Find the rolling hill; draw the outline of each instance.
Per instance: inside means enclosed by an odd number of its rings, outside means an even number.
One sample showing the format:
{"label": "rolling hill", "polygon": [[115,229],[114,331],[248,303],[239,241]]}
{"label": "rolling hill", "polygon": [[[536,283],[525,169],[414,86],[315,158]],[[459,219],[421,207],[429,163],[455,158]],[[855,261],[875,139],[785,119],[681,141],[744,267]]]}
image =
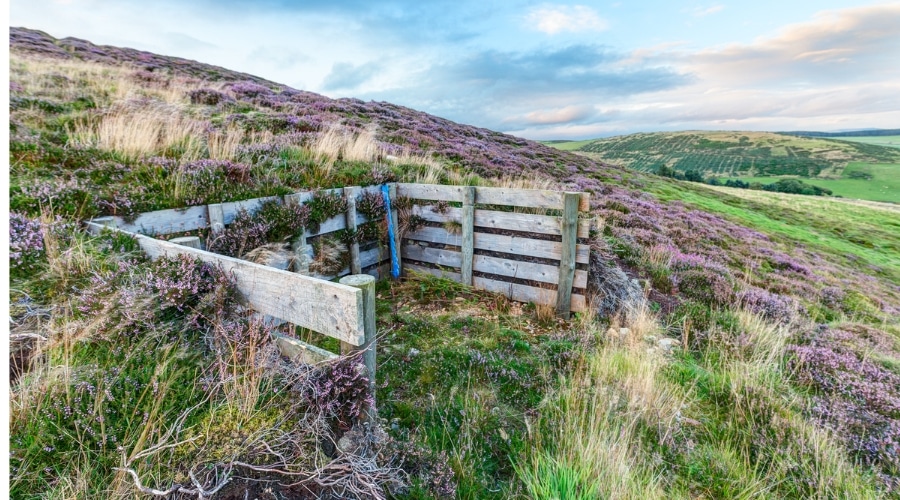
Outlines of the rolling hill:
{"label": "rolling hill", "polygon": [[798,177],[831,190],[837,195],[876,201],[900,202],[900,152],[889,143],[890,137],[864,137],[856,140],[852,137],[803,137],[785,134],[762,132],[711,132],[690,131],[645,133],[587,141],[553,143],[552,146],[581,153],[603,161],[647,172],[655,172],[661,167],[669,167],[681,172],[692,170],[698,171],[705,177],[735,178],[751,182],[772,182],[784,177]]}
{"label": "rolling hill", "polygon": [[[330,98],[199,62],[10,28],[10,279],[9,498],[132,498],[143,495],[189,498],[576,498],[899,498],[900,485],[900,223],[893,207],[717,188],[657,176],[508,135],[451,121],[391,103]],[[591,312],[562,322],[547,308],[517,303],[446,279],[414,274],[377,283],[377,420],[370,427],[355,425],[369,381],[356,370],[352,356],[316,366],[289,363],[273,348],[272,328],[243,311],[227,273],[188,258],[148,260],[130,237],[87,234],[81,222],[99,215],[132,217],[141,212],[392,181],[588,191],[598,230],[589,236]],[[769,157],[793,158],[808,175],[849,169],[839,162],[882,161],[885,148],[817,140],[814,152],[771,135],[667,134],[670,144],[695,143],[714,153],[736,148],[768,150]],[[302,207],[271,206],[228,226],[229,239],[284,244],[273,228],[294,236],[342,201],[318,196]],[[316,249],[314,259],[339,258],[347,253],[344,240]],[[333,351],[341,347],[308,331],[282,330]],[[832,158],[834,165],[817,170],[815,158]]]}

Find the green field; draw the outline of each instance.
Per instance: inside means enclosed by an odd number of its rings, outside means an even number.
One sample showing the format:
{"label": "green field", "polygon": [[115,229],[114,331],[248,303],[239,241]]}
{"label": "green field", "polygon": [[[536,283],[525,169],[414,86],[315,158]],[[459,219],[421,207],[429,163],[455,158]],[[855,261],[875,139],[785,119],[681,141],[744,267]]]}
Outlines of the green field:
{"label": "green field", "polygon": [[[835,195],[849,198],[900,203],[900,136],[823,138],[819,137],[801,137],[779,133],[731,131],[727,132],[688,131],[678,132],[641,133],[588,141],[547,141],[548,145],[644,172],[657,172],[663,166],[679,172],[694,170],[706,177],[737,178],[751,182],[771,183],[786,177],[797,177],[808,183],[832,190]],[[851,179],[853,173],[866,176]]]}
{"label": "green field", "polygon": [[890,207],[871,207],[856,205],[838,199],[713,186],[696,183],[683,183],[678,187],[665,183],[651,185],[650,191],[662,200],[677,200],[700,209],[725,216],[741,224],[774,236],[802,243],[832,254],[850,257],[852,261],[881,267],[886,277],[900,284],[900,264],[896,257],[900,251],[900,212]]}
{"label": "green field", "polygon": [[858,143],[882,146],[896,148],[900,148],[900,135],[895,135],[891,136],[876,136],[854,137],[845,137],[835,138],[835,140],[848,141]]}
{"label": "green field", "polygon": [[573,151],[577,150],[590,143],[595,140],[591,139],[590,140],[574,141],[539,141],[544,144],[561,150],[568,151]]}
{"label": "green field", "polygon": [[[846,198],[895,203],[900,203],[900,164],[879,164],[855,162],[850,164],[843,170],[843,177],[839,179],[803,179],[805,182],[831,190],[835,196],[840,196]],[[780,177],[739,176],[740,180],[751,183],[757,182],[767,184],[777,181]],[[848,176],[854,172],[862,172],[872,177],[868,179],[853,179]]]}

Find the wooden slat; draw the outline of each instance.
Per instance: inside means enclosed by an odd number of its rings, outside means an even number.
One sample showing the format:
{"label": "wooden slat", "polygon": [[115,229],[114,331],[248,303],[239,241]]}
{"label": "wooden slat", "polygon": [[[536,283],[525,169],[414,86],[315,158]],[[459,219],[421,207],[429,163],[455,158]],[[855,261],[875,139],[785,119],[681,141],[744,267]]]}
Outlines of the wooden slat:
{"label": "wooden slat", "polygon": [[115,227],[124,231],[152,235],[163,235],[181,232],[192,231],[208,227],[208,216],[206,206],[196,206],[183,209],[172,209],[143,213],[131,222],[126,222],[122,217],[116,216],[111,217]]}
{"label": "wooden slat", "polygon": [[[476,192],[476,203],[480,204],[563,210],[563,194],[557,191],[543,190],[496,188],[488,187],[477,187]],[[415,199],[458,202],[463,201],[463,195],[462,186],[452,186],[425,184],[397,183],[398,195]],[[589,193],[579,193],[580,198],[579,211],[589,211]]]}
{"label": "wooden slat", "polygon": [[338,355],[295,338],[276,333],[273,333],[273,337],[277,346],[282,354],[292,360],[312,365],[337,359]]}
{"label": "wooden slat", "polygon": [[[474,249],[499,252],[547,259],[560,260],[562,255],[562,244],[558,242],[539,240],[521,237],[480,233],[476,232],[474,238]],[[449,233],[445,228],[423,227],[405,235],[408,239],[456,246],[460,246],[462,242],[462,235]],[[590,249],[589,245],[578,244],[576,248],[576,262],[585,264],[589,263],[589,253]]]}
{"label": "wooden slat", "polygon": [[307,237],[317,236],[334,232],[346,228],[346,217],[343,213],[338,215],[334,216],[321,223],[317,231],[307,231]]}
{"label": "wooden slat", "polygon": [[[186,247],[141,235],[134,234],[144,252],[154,259],[163,256],[189,255],[219,266],[234,277],[238,290],[248,305],[259,313],[281,319],[354,345],[361,345],[364,341],[364,324],[362,298],[361,292],[355,288],[325,281],[246,261]],[[105,227],[98,224],[88,223],[92,232],[99,232]]]}
{"label": "wooden slat", "polygon": [[[479,187],[476,191],[476,203],[487,205],[500,205],[533,208],[538,208],[563,210],[563,193],[558,191],[542,190],[518,189]],[[586,193],[578,193],[579,199],[579,210],[588,212],[590,195]]]}
{"label": "wooden slat", "polygon": [[[531,302],[548,305],[554,305],[556,301],[556,292],[528,286],[476,277],[474,277],[474,288],[503,294],[514,300],[522,302]],[[411,264],[406,264],[405,268],[414,271],[454,280],[459,282],[460,274],[456,272]],[[587,310],[587,301],[584,295],[576,294],[572,296],[571,312],[581,312]]]}
{"label": "wooden slat", "polygon": [[463,201],[463,186],[452,186],[425,184],[396,183],[397,195],[415,199],[439,201],[459,202]]}
{"label": "wooden slat", "polygon": [[[561,234],[560,230],[559,217],[475,209],[474,226],[484,228],[537,233],[557,236]],[[428,221],[444,223],[449,221],[460,222],[461,218],[461,209],[449,206],[444,213],[437,213],[432,205],[414,205],[413,214],[419,216]],[[578,221],[578,238],[589,238],[592,221],[587,219],[583,219]]]}
{"label": "wooden slat", "polygon": [[[474,271],[501,276],[541,282],[557,285],[559,277],[558,267],[544,264],[525,262],[483,255],[475,255],[473,265]],[[403,248],[403,258],[448,267],[461,268],[461,253],[455,251],[421,246],[414,244],[406,244]],[[574,288],[586,288],[588,273],[583,270],[575,270]]]}

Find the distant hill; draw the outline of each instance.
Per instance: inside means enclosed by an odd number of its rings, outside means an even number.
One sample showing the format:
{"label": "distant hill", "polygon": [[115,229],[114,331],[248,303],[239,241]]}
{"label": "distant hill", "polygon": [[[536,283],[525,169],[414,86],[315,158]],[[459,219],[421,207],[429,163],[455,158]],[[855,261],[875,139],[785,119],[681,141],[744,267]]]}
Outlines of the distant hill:
{"label": "distant hill", "polygon": [[[867,163],[900,163],[900,151],[889,147],[824,138],[810,138],[770,132],[721,132],[688,131],[676,132],[641,133],[583,142],[574,150],[608,162],[630,167],[638,170],[654,172],[664,165],[678,171],[697,170],[705,175],[730,176],[796,176],[810,178],[840,178],[846,165],[854,162]],[[564,143],[551,145],[569,150]]]}
{"label": "distant hill", "polygon": [[900,135],[900,129],[866,129],[864,130],[859,130],[836,132],[799,131],[778,132],[781,134],[806,137],[868,137],[889,136]]}

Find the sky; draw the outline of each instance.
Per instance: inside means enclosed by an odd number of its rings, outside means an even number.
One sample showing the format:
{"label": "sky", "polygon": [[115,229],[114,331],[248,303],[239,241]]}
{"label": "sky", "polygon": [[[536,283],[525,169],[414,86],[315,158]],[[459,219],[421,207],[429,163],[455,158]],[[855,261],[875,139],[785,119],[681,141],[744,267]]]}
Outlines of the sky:
{"label": "sky", "polygon": [[571,2],[440,0],[260,0],[10,0],[10,25],[42,30],[58,38],[71,36],[106,45],[124,46],[214,64],[329,96],[393,102],[456,121],[535,139],[581,139],[639,132],[674,130],[846,130],[866,128],[900,128],[900,2],[817,0]]}

